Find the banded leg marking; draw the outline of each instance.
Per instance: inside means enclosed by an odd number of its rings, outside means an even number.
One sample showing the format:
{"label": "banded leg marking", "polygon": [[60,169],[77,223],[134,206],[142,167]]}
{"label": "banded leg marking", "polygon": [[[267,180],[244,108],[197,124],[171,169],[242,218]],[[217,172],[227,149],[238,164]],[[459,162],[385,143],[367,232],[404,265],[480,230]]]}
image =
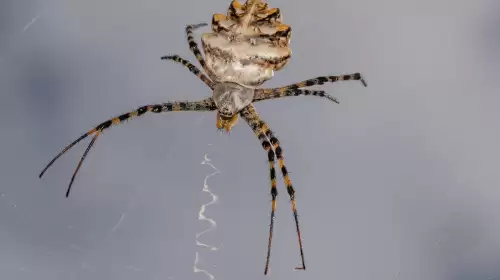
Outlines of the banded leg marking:
{"label": "banded leg marking", "polygon": [[257,89],[255,95],[253,102],[257,102],[266,100],[286,97],[290,97],[303,95],[308,96],[316,96],[325,98],[338,104],[339,102],[335,97],[329,94],[324,91],[309,90],[297,89],[291,90],[287,90],[283,92],[278,91],[267,93],[263,90]]}
{"label": "banded leg marking", "polygon": [[168,56],[164,56],[160,58],[163,60],[172,60],[176,62],[181,64],[189,69],[189,71],[195,75],[200,79],[208,86],[212,89],[214,88],[214,82],[200,71],[198,68],[189,61],[180,57],[181,56],[175,55],[170,55]]}
{"label": "banded leg marking", "polygon": [[66,147],[56,156],[49,162],[39,175],[40,179],[44,174],[48,168],[52,166],[54,162],[75,145],[92,134],[93,138],[82,156],[72,176],[65,196],[68,197],[75,178],[84,160],[97,139],[102,133],[105,130],[114,125],[118,125],[135,117],[144,115],[146,112],[159,113],[166,112],[189,111],[211,111],[216,110],[215,104],[211,98],[199,101],[171,102],[153,105],[148,105],[142,106],[135,110],[136,111],[129,112],[103,122],[81,136]]}
{"label": "banded leg marking", "polygon": [[[270,164],[271,192],[273,198],[271,216],[271,220],[268,245],[268,250],[266,260],[266,265],[264,274],[268,274],[270,259],[270,255],[273,232],[275,211],[276,207],[276,200],[278,192],[276,188],[276,184],[274,164],[276,156],[278,161],[292,205],[292,209],[294,216],[298,239],[302,264],[301,266],[295,268],[295,269],[306,270],[301,235],[295,200],[295,192],[286,167],[284,162],[284,158],[282,149],[277,138],[269,127],[260,117],[251,104],[241,111],[241,116],[250,126],[261,142],[265,150],[268,151],[268,156]],[[272,149],[268,147],[272,144]],[[273,156],[271,164],[271,155]]]}
{"label": "banded leg marking", "polygon": [[187,39],[190,49],[197,59],[204,70],[208,73],[206,66],[206,64],[198,45],[194,38],[193,31],[193,30],[209,25],[206,23],[198,23],[200,24],[196,24],[188,25],[186,28]]}
{"label": "banded leg marking", "polygon": [[270,190],[272,198],[272,204],[270,220],[269,233],[266,261],[264,274],[266,275],[269,270],[270,258],[273,234],[275,214],[276,208],[276,202],[278,194],[276,183],[275,158],[275,154],[270,143],[267,138],[263,129],[260,118],[256,112],[251,104],[240,112],[241,117],[245,120],[252,129],[255,134],[260,141],[263,148],[267,153],[269,166],[270,182]]}
{"label": "banded leg marking", "polygon": [[288,90],[292,90],[317,85],[322,85],[328,82],[333,83],[333,82],[353,80],[359,80],[366,88],[367,86],[366,82],[360,73],[355,73],[353,74],[349,74],[337,76],[322,76],[310,79],[300,82],[277,88],[263,89],[264,93],[270,94],[274,92],[284,92]]}

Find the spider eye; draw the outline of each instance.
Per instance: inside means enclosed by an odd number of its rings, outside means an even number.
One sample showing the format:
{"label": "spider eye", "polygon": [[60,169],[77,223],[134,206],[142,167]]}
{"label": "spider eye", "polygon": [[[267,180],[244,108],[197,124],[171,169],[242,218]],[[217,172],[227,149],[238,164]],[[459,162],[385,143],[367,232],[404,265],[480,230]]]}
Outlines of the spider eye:
{"label": "spider eye", "polygon": [[221,108],[219,111],[221,117],[224,118],[230,118],[234,115],[233,114],[228,108]]}

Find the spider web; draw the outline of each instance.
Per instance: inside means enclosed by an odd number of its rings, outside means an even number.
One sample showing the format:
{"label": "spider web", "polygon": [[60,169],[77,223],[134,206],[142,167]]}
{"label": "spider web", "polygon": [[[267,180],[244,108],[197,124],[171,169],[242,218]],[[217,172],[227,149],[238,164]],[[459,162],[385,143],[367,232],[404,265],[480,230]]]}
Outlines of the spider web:
{"label": "spider web", "polygon": [[[217,174],[221,173],[211,162],[211,158],[208,158],[208,154],[205,154],[204,159],[200,164],[210,166],[215,172],[207,175],[204,180],[203,185],[202,192],[206,192],[212,196],[212,200],[208,203],[201,205],[198,215],[198,220],[208,221],[210,223],[210,227],[196,234],[195,242],[197,246],[207,248],[214,252],[220,249],[212,245],[209,245],[201,242],[199,239],[202,235],[212,230],[215,230],[217,226],[215,219],[207,218],[204,214],[208,206],[212,205],[218,201],[218,196],[213,193],[210,188],[207,182],[209,178]],[[212,280],[216,279],[211,273],[206,270],[198,268],[199,260],[199,251],[196,251],[194,263],[193,268],[194,273],[203,273],[208,276]]]}
{"label": "spider web", "polygon": [[8,57],[10,52],[14,50],[21,39],[21,37],[25,35],[24,33],[28,31],[32,26],[36,22],[42,17],[42,15],[45,11],[46,10],[42,9],[36,12],[34,16],[30,19],[30,21],[26,23],[20,31],[13,35],[13,38],[12,38],[6,42],[5,46],[1,44],[0,45],[0,63],[3,63],[6,57]]}

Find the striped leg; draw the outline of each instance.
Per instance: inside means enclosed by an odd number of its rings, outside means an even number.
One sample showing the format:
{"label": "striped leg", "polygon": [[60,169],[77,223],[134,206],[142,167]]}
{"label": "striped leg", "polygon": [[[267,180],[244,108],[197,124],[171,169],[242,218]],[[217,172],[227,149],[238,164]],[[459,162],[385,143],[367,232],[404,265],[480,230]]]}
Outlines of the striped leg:
{"label": "striped leg", "polygon": [[[301,235],[295,201],[295,191],[289,178],[287,170],[284,161],[283,153],[278,140],[265,122],[261,120],[258,114],[255,110],[252,104],[240,112],[242,117],[252,128],[261,141],[263,146],[266,151],[274,150],[273,154],[278,158],[278,162],[285,181],[286,188],[291,200],[298,238],[301,258],[302,266],[294,268],[300,270],[306,270]],[[271,223],[268,247],[268,253],[266,263],[265,274],[267,274],[269,265],[270,253],[272,237],[272,233],[276,203],[277,192],[276,188],[274,164],[274,157],[273,159],[273,163],[270,162],[271,177],[271,193],[273,196],[273,202],[271,216]],[[266,148],[270,143],[273,147],[273,149]],[[270,160],[270,151],[269,153],[268,156]]]}
{"label": "striped leg", "polygon": [[270,190],[272,198],[272,205],[270,221],[268,244],[267,254],[266,259],[265,270],[264,274],[268,274],[270,259],[271,248],[273,233],[275,212],[276,208],[276,201],[278,194],[276,186],[275,156],[273,149],[265,134],[264,127],[262,126],[262,122],[260,118],[251,104],[240,112],[241,117],[245,120],[252,129],[257,137],[261,142],[262,146],[268,155],[268,159],[270,174],[270,182],[271,186]]}
{"label": "striped leg", "polygon": [[90,135],[93,135],[93,138],[82,156],[73,174],[66,192],[66,197],[68,197],[75,178],[84,160],[97,139],[102,133],[105,130],[111,127],[111,126],[120,124],[135,117],[140,116],[148,112],[158,113],[165,112],[188,111],[212,111],[216,109],[215,103],[210,98],[203,100],[199,101],[171,102],[153,105],[148,105],[140,107],[134,111],[126,113],[114,118],[108,120],[98,125],[91,130],[81,136],[66,147],[54,158],[52,159],[42,171],[39,176],[40,179],[49,167],[61,156],[75,145]]}
{"label": "striped leg", "polygon": [[201,27],[209,25],[206,23],[200,23],[198,24],[188,25],[186,28],[187,40],[190,48],[193,53],[199,62],[203,69],[207,72],[206,65],[205,61],[200,51],[197,43],[194,38],[193,34],[193,30],[197,29]]}
{"label": "striped leg", "polygon": [[266,135],[272,145],[276,155],[278,162],[287,190],[288,195],[289,195],[292,207],[298,240],[302,265],[294,269],[299,270],[306,270],[303,248],[301,234],[296,206],[295,197],[295,191],[293,187],[292,183],[289,177],[287,169],[284,162],[284,158],[282,149],[278,140],[272,131],[268,128],[266,124],[262,124],[267,127]]}
{"label": "striped leg", "polygon": [[349,74],[337,76],[322,76],[311,79],[306,80],[301,82],[285,86],[277,88],[263,89],[263,92],[269,94],[276,92],[283,92],[289,90],[300,89],[298,88],[308,87],[316,85],[321,85],[327,82],[332,82],[352,80],[359,80],[366,88],[367,84],[363,78],[360,73],[355,73],[353,74]]}
{"label": "striped leg", "polygon": [[254,96],[253,102],[257,102],[265,100],[274,99],[285,97],[298,96],[302,95],[309,96],[316,96],[323,97],[338,104],[339,102],[337,99],[324,91],[317,91],[298,89],[290,90],[282,91],[284,92],[277,91],[270,93],[265,93],[265,90],[258,89],[255,93],[255,98]]}
{"label": "striped leg", "polygon": [[206,85],[213,89],[214,85],[214,82],[200,71],[199,69],[190,62],[189,61],[184,59],[177,55],[171,55],[167,56],[164,56],[160,58],[163,60],[172,60],[181,64],[188,68],[190,71],[192,73],[202,80]]}

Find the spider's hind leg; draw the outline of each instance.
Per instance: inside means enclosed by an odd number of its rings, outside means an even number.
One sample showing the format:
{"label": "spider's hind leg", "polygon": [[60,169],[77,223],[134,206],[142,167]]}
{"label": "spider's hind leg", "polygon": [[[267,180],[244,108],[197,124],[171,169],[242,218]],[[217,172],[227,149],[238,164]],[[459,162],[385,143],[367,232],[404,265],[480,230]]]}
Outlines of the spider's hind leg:
{"label": "spider's hind leg", "polygon": [[200,71],[198,68],[189,61],[180,57],[181,56],[175,55],[171,55],[167,56],[164,56],[160,58],[163,60],[172,60],[181,64],[188,68],[190,71],[192,73],[202,80],[206,85],[213,89],[214,85],[214,82]]}
{"label": "spider's hind leg", "polygon": [[204,70],[208,73],[206,66],[206,64],[203,56],[202,55],[198,45],[194,38],[193,31],[193,30],[209,25],[206,23],[198,23],[200,24],[196,24],[188,25],[186,28],[187,40],[190,48]]}
{"label": "spider's hind leg", "polygon": [[[191,50],[196,57],[203,69],[208,73],[205,61],[194,38],[193,34],[193,30],[205,26],[209,24],[205,23],[199,23],[201,24],[188,25],[186,28],[187,39]],[[191,72],[202,80],[206,84],[207,84],[212,90],[214,86],[214,82],[200,71],[197,67],[187,60],[182,58],[177,55],[170,55],[161,57],[162,60],[172,60],[181,64],[188,68]]]}

